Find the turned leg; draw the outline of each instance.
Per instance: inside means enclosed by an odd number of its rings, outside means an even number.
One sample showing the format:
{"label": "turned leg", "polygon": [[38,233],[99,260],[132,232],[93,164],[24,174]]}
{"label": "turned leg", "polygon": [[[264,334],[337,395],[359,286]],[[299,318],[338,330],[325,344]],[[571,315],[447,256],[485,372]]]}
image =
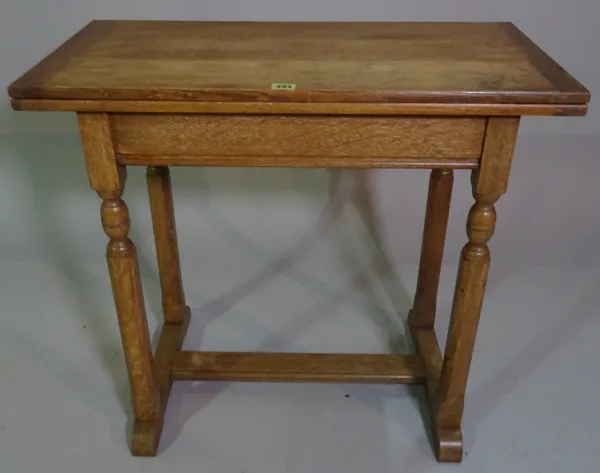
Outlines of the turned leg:
{"label": "turned leg", "polygon": [[111,140],[109,123],[106,114],[84,113],[78,116],[85,157],[91,186],[102,197],[101,214],[103,228],[109,239],[107,250],[107,260],[125,357],[130,380],[132,402],[135,419],[132,449],[133,454],[151,454],[155,446],[141,440],[135,433],[143,429],[144,425],[155,421],[160,411],[160,398],[153,370],[153,362],[135,246],[128,237],[130,227],[128,209],[122,197],[126,174],[124,167],[117,163]]}
{"label": "turned leg", "polygon": [[147,171],[147,182],[153,226],[162,296],[163,311],[165,323],[181,324],[183,320],[183,313],[186,309],[181,275],[180,262],[176,230],[169,168],[165,166],[148,166]]}
{"label": "turned leg", "polygon": [[460,461],[462,457],[462,437],[460,429],[463,414],[465,393],[468,376],[490,263],[490,253],[487,244],[493,234],[496,220],[495,203],[506,190],[519,122],[518,118],[501,118],[489,118],[480,166],[472,175],[473,194],[475,201],[468,215],[467,228],[468,241],[462,251],[459,267],[448,335],[441,374],[437,391],[437,403],[434,414],[434,434],[436,445],[436,455],[439,461]]}
{"label": "turned leg", "polygon": [[409,316],[409,323],[413,329],[429,329],[433,330],[435,318],[439,280],[443,256],[453,183],[453,171],[449,169],[433,169],[430,178],[422,245],[416,292],[412,311]]}

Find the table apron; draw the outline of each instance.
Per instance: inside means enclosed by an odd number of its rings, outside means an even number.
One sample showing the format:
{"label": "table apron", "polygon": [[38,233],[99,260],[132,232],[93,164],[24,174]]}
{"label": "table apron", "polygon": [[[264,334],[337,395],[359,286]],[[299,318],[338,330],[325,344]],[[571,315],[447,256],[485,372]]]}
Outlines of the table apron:
{"label": "table apron", "polygon": [[481,154],[487,119],[483,118],[413,117],[400,117],[251,115],[146,114],[109,114],[114,147],[121,163],[131,165],[275,166],[300,167],[465,168],[476,168]]}

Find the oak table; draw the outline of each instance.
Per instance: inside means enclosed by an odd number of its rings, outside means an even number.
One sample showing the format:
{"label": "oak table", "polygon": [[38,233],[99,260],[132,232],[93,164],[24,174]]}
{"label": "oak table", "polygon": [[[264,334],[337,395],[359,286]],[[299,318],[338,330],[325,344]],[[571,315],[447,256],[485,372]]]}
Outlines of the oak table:
{"label": "oak table", "polygon": [[[90,184],[101,198],[101,221],[108,238],[107,259],[130,383],[135,418],[131,447],[134,455],[155,456],[172,380],[195,380],[422,383],[426,389],[433,446],[438,461],[460,461],[462,456],[461,424],[466,385],[490,261],[488,245],[497,219],[494,204],[506,190],[521,115],[585,116],[590,93],[511,23],[294,23],[93,21],[8,87],[14,110],[77,111]],[[205,352],[181,350],[190,314],[183,295],[169,166],[263,166],[351,168],[431,168],[417,291],[409,320],[417,354],[373,355]],[[127,166],[147,166],[147,179],[162,294],[164,324],[156,352],[152,355],[135,246],[128,237],[130,225],[127,206],[122,199]],[[467,242],[461,254],[446,348],[442,358],[434,329],[437,291],[455,169],[471,171],[474,203],[467,218]]]}

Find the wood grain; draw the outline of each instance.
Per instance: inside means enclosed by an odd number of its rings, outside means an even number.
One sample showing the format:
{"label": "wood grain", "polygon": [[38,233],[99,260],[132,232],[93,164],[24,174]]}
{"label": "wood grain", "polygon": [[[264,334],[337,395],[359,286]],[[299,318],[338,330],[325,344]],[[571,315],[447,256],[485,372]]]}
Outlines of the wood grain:
{"label": "wood grain", "polygon": [[386,118],[368,117],[266,116],[196,115],[116,114],[111,116],[111,122],[116,150],[119,154],[153,155],[240,156],[287,156],[310,157],[419,158],[424,157],[447,158],[478,158],[481,152],[486,120],[475,118]]}
{"label": "wood grain", "polygon": [[146,421],[156,419],[159,409],[159,394],[154,377],[151,350],[141,283],[135,247],[128,237],[130,225],[128,209],[121,197],[124,188],[125,176],[124,168],[116,162],[116,157],[112,149],[107,116],[103,114],[79,114],[79,123],[90,183],[102,199],[101,216],[103,228],[109,239],[106,255],[122,341],[130,380],[133,409],[136,421]]}
{"label": "wood grain", "polygon": [[437,461],[442,462],[457,462],[461,461],[463,448],[462,433],[460,426],[451,428],[441,427],[436,421],[436,413],[438,408],[437,395],[443,363],[438,341],[434,330],[429,328],[418,328],[411,324],[411,334],[416,348],[423,361],[426,374],[425,390],[426,396],[426,407],[430,414],[424,420],[431,432],[432,445]]}
{"label": "wood grain", "polygon": [[[468,242],[461,253],[450,323],[438,393],[438,405],[435,414],[436,428],[443,433],[444,437],[453,438],[460,429],[464,407],[464,400],[469,371],[483,300],[490,262],[490,253],[487,244],[493,235],[496,219],[495,203],[506,190],[511,166],[519,122],[519,118],[491,118],[488,125],[480,169],[473,171],[472,178],[473,194],[475,201],[468,215],[467,228]],[[463,452],[455,440],[441,446],[440,457],[443,461],[460,461]]]}
{"label": "wood grain", "polygon": [[314,103],[266,102],[206,102],[164,101],[96,100],[12,99],[10,105],[17,111],[55,111],[137,113],[145,113],[262,114],[340,115],[417,116],[586,116],[588,108],[587,103],[581,104],[513,104],[491,103]]}
{"label": "wood grain", "polygon": [[[425,388],[427,404],[433,418],[437,409],[436,398],[442,367],[442,357],[434,328],[440,272],[442,263],[453,181],[453,174],[451,170],[443,169],[432,171],[430,178],[423,235],[423,240],[415,298],[413,307],[409,313],[408,319],[412,337],[416,350],[424,364],[426,376]],[[446,459],[445,453],[447,449],[441,447],[448,442],[447,432],[440,430],[435,422],[431,422],[432,441],[436,457],[441,461]],[[461,433],[459,428],[451,438],[455,443],[459,442],[462,451]]]}
{"label": "wood grain", "polygon": [[473,174],[474,182],[474,192],[479,195],[490,195],[498,198],[507,191],[510,172],[516,144],[520,120],[514,117],[496,117],[489,120],[486,130],[486,136],[483,148],[480,169]]}
{"label": "wood grain", "polygon": [[453,172],[449,169],[432,170],[430,177],[423,236],[422,246],[416,290],[413,308],[409,315],[409,321],[412,326],[420,328],[426,328],[433,330],[435,319],[439,281],[442,264],[453,183]]}
{"label": "wood grain", "polygon": [[557,63],[545,52],[540,48],[524,33],[511,23],[503,23],[501,26],[505,33],[515,45],[518,45],[530,64],[552,84],[556,90],[565,90],[567,89],[578,90],[582,96],[588,95],[589,101],[589,92],[582,84],[577,81],[563,68]]}
{"label": "wood grain", "polygon": [[421,383],[424,378],[424,369],[420,357],[413,355],[391,355],[274,353],[218,352],[205,352],[183,351],[177,355],[172,368],[173,379],[200,380],[310,382],[357,382],[380,383]]}
{"label": "wood grain", "polygon": [[180,350],[189,326],[190,318],[190,311],[188,307],[184,307],[183,311],[177,318],[181,323],[165,323],[161,332],[154,359],[154,371],[160,399],[159,409],[156,418],[149,420],[135,420],[133,429],[131,445],[132,454],[136,456],[156,456],[164,421],[165,414],[173,380],[171,374],[171,367],[177,354]]}
{"label": "wood grain", "polygon": [[118,165],[113,145],[109,120],[107,114],[99,113],[79,113],[78,118],[79,128],[90,186],[95,190],[120,196],[125,181],[126,171],[124,167]]}
{"label": "wood grain", "polygon": [[[17,99],[167,100],[186,101],[255,102],[456,103],[551,103],[581,104],[589,102],[589,92],[547,56],[537,53],[538,47],[506,23],[377,23],[177,22],[96,20],[10,86],[9,95]],[[297,84],[294,91],[271,90],[271,85],[276,82]]]}
{"label": "wood grain", "polygon": [[417,352],[422,358],[425,370],[425,385],[428,402],[430,408],[435,406],[435,397],[440,379],[443,361],[437,338],[434,330],[427,328],[419,328],[413,325],[411,327],[411,333]]}
{"label": "wood grain", "polygon": [[185,300],[182,281],[173,201],[169,168],[163,167],[150,166],[147,170],[147,183],[153,227],[162,297],[163,312],[166,323],[181,323],[181,316],[185,307]]}
{"label": "wood grain", "polygon": [[199,156],[178,155],[174,156],[134,155],[119,155],[118,160],[122,164],[130,166],[204,166],[227,167],[289,167],[312,168],[361,168],[416,169],[434,169],[438,168],[451,169],[476,169],[479,164],[479,159],[471,158],[466,159],[458,158],[441,159],[437,158],[367,158],[359,156],[353,157],[337,157],[273,156]]}

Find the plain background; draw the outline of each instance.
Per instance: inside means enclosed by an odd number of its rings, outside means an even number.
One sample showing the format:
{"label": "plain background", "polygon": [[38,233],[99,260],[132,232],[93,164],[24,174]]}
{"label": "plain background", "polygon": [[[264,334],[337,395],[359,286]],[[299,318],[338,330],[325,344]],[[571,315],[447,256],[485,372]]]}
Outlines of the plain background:
{"label": "plain background", "polygon": [[[99,224],[99,200],[88,186],[73,114],[13,113],[5,95],[0,103],[0,471],[192,471],[411,471],[446,471],[433,462],[410,392],[369,387],[214,384],[176,388],[162,452],[157,460],[131,459],[126,448],[127,385],[103,254],[106,241]],[[324,170],[245,169],[173,170],[185,288],[196,320],[211,322],[193,329],[187,348],[337,351],[380,351],[405,345],[401,322],[414,291],[427,182],[426,171],[331,172]],[[588,118],[524,118],[508,193],[498,204],[498,227],[491,246],[493,263],[473,367],[464,430],[468,454],[460,471],[594,471],[598,461],[597,395],[600,376],[596,345],[599,336],[600,270],[598,194],[600,111],[592,102]],[[93,18],[220,20],[512,21],[593,92],[600,91],[600,3],[596,0],[487,0],[251,1],[33,0],[5,1],[0,5],[0,85],[4,91],[10,82]],[[139,250],[151,331],[154,337],[160,314],[150,221],[142,168],[131,172],[125,197],[132,215],[132,236]],[[439,333],[447,327],[458,254],[465,241],[464,224],[471,199],[467,174],[458,172],[456,180],[440,295]]]}

